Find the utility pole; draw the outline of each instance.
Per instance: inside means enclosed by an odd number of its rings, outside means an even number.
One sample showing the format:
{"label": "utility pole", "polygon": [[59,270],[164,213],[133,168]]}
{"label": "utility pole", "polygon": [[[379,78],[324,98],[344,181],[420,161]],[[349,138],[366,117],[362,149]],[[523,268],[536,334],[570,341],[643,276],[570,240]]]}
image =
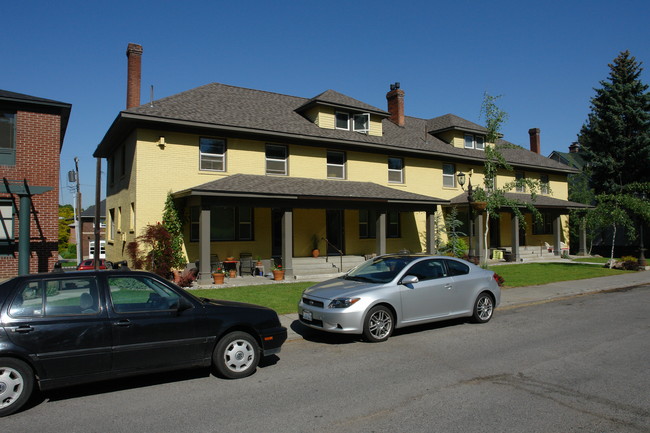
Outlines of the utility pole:
{"label": "utility pole", "polygon": [[82,236],[81,217],[81,196],[80,187],[79,170],[78,166],[79,158],[75,156],[74,160],[75,164],[75,171],[68,171],[68,178],[70,182],[76,182],[75,212],[75,229],[77,248],[77,265],[81,264],[82,258],[82,247],[81,242]]}

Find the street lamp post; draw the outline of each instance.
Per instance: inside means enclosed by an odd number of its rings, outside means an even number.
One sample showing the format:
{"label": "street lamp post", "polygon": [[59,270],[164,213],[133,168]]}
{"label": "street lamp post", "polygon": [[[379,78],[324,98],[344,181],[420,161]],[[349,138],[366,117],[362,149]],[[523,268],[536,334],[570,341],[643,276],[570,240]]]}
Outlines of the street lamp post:
{"label": "street lamp post", "polygon": [[[471,182],[471,172],[470,172],[468,181],[467,194],[468,207],[469,223],[469,246],[468,257],[470,260],[475,256],[473,241],[474,224],[473,217],[473,210],[472,206],[473,200],[473,192]],[[466,174],[460,171],[457,175],[457,180],[463,191],[465,190],[464,185],[466,181]]]}

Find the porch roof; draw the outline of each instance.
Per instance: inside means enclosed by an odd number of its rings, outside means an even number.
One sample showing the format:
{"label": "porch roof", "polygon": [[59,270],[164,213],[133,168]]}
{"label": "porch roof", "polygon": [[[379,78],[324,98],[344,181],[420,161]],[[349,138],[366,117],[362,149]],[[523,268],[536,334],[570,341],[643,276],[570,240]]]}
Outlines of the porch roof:
{"label": "porch roof", "polygon": [[[544,195],[537,194],[535,201],[532,200],[530,194],[520,193],[505,193],[506,198],[519,201],[519,202],[532,204],[538,208],[572,209],[585,209],[592,208],[593,206],[586,204],[565,200],[559,199]],[[467,191],[451,199],[450,204],[453,205],[462,205],[468,203]]]}
{"label": "porch roof", "polygon": [[412,193],[370,182],[366,182],[288,177],[256,175],[235,174],[184,190],[176,192],[174,196],[178,198],[190,196],[211,196],[253,198],[271,198],[295,200],[309,200],[356,201],[418,205],[426,205],[449,204],[449,200]]}

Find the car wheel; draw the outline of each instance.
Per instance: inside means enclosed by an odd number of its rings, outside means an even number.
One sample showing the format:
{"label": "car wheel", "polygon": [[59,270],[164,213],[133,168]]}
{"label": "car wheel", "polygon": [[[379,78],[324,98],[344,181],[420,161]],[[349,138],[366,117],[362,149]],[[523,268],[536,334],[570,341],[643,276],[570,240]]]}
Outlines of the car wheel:
{"label": "car wheel", "polygon": [[483,292],[476,299],[473,311],[473,320],[477,323],[484,323],[488,322],[491,318],[493,314],[494,308],[494,301],[491,295],[487,292]]}
{"label": "car wheel", "polygon": [[373,307],[367,314],[364,321],[363,336],[364,334],[365,339],[371,342],[381,342],[387,340],[392,334],[394,326],[394,320],[392,312],[387,307],[379,305],[380,306]]}
{"label": "car wheel", "polygon": [[12,414],[21,408],[28,400],[32,392],[34,381],[34,376],[30,367],[25,363],[19,360],[10,358],[0,358],[0,417]]}
{"label": "car wheel", "polygon": [[236,331],[228,334],[219,341],[213,353],[213,364],[219,374],[226,378],[233,379],[242,378],[251,375],[255,370],[259,362],[260,352],[257,342],[251,335],[245,332]]}

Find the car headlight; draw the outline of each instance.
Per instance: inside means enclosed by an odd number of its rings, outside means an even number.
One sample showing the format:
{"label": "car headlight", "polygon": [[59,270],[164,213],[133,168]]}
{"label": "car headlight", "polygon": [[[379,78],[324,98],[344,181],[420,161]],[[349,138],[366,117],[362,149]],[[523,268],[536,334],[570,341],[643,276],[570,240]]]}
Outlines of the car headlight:
{"label": "car headlight", "polygon": [[329,303],[328,308],[347,308],[357,302],[361,298],[337,298],[333,300],[332,300],[330,304]]}

